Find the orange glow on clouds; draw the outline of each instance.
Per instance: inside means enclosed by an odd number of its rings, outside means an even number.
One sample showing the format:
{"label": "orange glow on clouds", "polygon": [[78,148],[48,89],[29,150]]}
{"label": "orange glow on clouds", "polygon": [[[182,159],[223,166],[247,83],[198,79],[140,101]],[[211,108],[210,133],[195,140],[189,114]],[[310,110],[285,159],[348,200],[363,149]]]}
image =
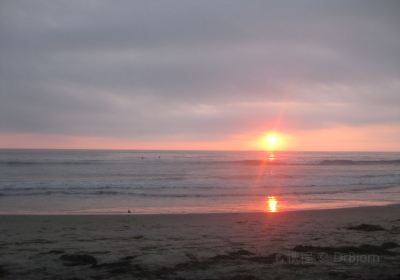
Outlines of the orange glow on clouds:
{"label": "orange glow on clouds", "polygon": [[12,148],[55,149],[103,149],[150,150],[240,150],[245,148],[248,141],[248,136],[238,136],[211,141],[200,141],[189,139],[183,139],[166,137],[162,139],[137,141],[127,138],[98,137],[82,136],[72,136],[48,134],[8,133],[10,134],[0,133],[0,148]]}
{"label": "orange glow on clouds", "polygon": [[75,136],[48,134],[10,133],[0,133],[0,148],[37,148],[76,149],[128,149],[199,150],[262,150],[270,153],[283,150],[288,151],[400,151],[400,143],[397,138],[400,133],[400,125],[375,125],[377,126],[353,127],[335,127],[303,130],[286,127],[280,131],[276,130],[265,131],[265,127],[255,128],[217,139],[200,139],[193,137],[173,136],[169,135],[159,139],[137,140],[131,138]]}

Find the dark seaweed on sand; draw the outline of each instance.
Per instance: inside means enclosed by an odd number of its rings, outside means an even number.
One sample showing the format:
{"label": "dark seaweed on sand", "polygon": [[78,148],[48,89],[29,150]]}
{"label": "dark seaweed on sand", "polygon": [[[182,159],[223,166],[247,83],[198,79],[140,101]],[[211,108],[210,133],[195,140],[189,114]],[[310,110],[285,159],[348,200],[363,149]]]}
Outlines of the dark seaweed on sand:
{"label": "dark seaweed on sand", "polygon": [[8,272],[1,264],[0,266],[0,277],[2,277],[8,274]]}
{"label": "dark seaweed on sand", "polygon": [[89,265],[95,265],[98,263],[97,262],[96,258],[90,255],[86,254],[65,254],[60,257],[60,258],[64,263],[65,265],[70,266]]}
{"label": "dark seaweed on sand", "polygon": [[305,245],[307,246],[300,245],[293,247],[293,251],[299,252],[310,253],[316,253],[320,252],[330,254],[341,253],[345,253],[352,254],[350,253],[361,254],[365,254],[388,255],[395,255],[396,253],[387,250],[392,249],[400,246],[400,245],[394,242],[386,242],[379,246],[366,244],[358,246],[340,246],[336,247],[324,246],[317,246]]}
{"label": "dark seaweed on sand", "polygon": [[360,224],[360,225],[348,227],[347,229],[350,230],[354,230],[370,232],[377,231],[382,231],[386,230],[382,227],[378,225],[366,224]]}

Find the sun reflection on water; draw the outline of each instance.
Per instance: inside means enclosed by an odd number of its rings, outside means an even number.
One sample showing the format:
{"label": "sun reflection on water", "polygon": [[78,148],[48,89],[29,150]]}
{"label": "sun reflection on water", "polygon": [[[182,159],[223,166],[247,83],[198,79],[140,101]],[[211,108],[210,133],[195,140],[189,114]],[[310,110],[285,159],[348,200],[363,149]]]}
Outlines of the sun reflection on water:
{"label": "sun reflection on water", "polygon": [[276,159],[275,156],[274,152],[270,152],[268,155],[268,160],[270,161],[274,161]]}

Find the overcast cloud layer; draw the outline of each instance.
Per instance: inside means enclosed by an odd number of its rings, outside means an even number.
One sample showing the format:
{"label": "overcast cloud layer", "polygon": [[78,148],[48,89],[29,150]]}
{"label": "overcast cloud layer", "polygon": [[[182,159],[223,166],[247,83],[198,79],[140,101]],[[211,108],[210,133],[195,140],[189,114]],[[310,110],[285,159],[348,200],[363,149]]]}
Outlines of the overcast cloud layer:
{"label": "overcast cloud layer", "polygon": [[183,1],[34,1],[2,0],[0,4],[0,133],[29,133],[77,136],[115,137],[123,139],[147,140],[168,138],[218,140],[246,131],[272,128],[278,115],[287,130],[302,131],[341,126],[354,127],[400,125],[400,1],[252,1]]}

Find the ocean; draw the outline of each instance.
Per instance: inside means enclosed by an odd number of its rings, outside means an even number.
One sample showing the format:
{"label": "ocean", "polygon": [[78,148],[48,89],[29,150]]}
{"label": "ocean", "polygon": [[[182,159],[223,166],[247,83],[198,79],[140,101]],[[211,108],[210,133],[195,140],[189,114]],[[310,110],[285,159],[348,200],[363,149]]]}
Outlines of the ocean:
{"label": "ocean", "polygon": [[377,152],[247,152],[183,151],[138,151],[68,150],[0,150],[0,214],[111,214],[131,212],[141,214],[239,212],[268,211],[268,197],[275,197],[278,211],[288,211],[302,209],[317,209],[390,204],[400,202],[400,153]]}

